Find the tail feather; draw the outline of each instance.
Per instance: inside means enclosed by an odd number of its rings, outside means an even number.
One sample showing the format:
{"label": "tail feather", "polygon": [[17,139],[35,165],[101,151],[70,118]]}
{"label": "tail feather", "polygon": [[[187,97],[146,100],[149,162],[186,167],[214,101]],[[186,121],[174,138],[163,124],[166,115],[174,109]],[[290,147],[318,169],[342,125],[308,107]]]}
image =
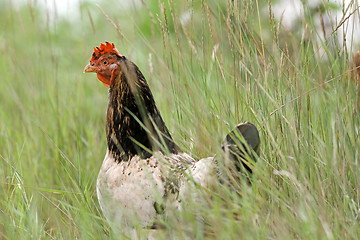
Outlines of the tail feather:
{"label": "tail feather", "polygon": [[259,152],[260,139],[258,129],[251,123],[248,122],[237,125],[235,129],[230,132],[222,142],[222,148],[225,153],[229,158],[235,162],[235,166],[238,171],[241,171],[242,168],[244,168],[250,173],[252,173],[252,167],[250,163],[245,159],[249,159],[256,160],[254,153],[258,154]]}

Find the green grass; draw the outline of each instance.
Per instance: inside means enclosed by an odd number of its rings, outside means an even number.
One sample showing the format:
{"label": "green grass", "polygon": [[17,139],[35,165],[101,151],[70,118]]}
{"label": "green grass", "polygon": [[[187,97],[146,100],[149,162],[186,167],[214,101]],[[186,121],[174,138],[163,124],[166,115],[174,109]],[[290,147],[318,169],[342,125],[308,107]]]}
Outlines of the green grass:
{"label": "green grass", "polygon": [[[360,146],[360,121],[357,86],[348,77],[350,57],[341,45],[333,45],[337,32],[321,41],[316,38],[323,33],[314,26],[314,16],[310,14],[299,23],[297,31],[288,32],[261,9],[268,9],[266,1],[241,1],[237,4],[215,1],[153,1],[125,10],[116,1],[99,4],[102,10],[90,3],[81,3],[80,17],[75,23],[61,20],[53,24],[40,14],[37,6],[30,3],[16,9],[10,1],[0,1],[0,103],[0,239],[115,239],[100,210],[95,193],[95,181],[106,150],[105,133],[105,114],[107,103],[107,89],[92,75],[82,75],[82,68],[88,63],[93,47],[104,41],[114,42],[121,53],[134,61],[145,75],[164,119],[175,139],[184,150],[196,158],[211,156],[219,152],[222,139],[238,122],[251,121],[259,127],[261,136],[261,155],[255,167],[252,188],[246,188],[243,183],[231,190],[222,187],[212,195],[212,203],[207,209],[190,202],[187,210],[178,214],[178,219],[168,219],[169,233],[163,233],[164,237],[204,239],[360,239],[360,233]],[[190,212],[199,208],[209,224],[205,229]],[[180,24],[180,16],[191,8],[193,13],[186,24]],[[306,39],[301,33],[304,28],[308,31]],[[333,14],[325,7],[324,14]]]}

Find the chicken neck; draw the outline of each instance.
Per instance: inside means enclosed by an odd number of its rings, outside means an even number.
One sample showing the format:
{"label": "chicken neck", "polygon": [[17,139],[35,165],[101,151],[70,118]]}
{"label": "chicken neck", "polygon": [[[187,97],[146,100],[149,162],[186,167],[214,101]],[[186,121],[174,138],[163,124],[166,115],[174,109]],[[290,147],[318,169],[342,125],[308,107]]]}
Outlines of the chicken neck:
{"label": "chicken neck", "polygon": [[114,157],[116,161],[126,161],[139,154],[143,159],[152,156],[153,151],[161,151],[164,153],[177,153],[179,149],[173,140],[160,114],[145,78],[136,65],[124,57],[119,59],[119,65],[121,70],[119,74],[115,79],[109,90],[109,101],[107,113],[107,118],[106,131],[108,148]]}

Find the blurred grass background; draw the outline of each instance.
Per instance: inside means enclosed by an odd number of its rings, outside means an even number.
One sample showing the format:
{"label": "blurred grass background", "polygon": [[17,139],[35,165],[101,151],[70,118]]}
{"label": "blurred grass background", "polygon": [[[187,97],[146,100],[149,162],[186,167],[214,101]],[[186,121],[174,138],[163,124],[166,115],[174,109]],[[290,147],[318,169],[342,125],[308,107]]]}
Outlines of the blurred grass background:
{"label": "blurred grass background", "polygon": [[[105,130],[105,115],[107,104],[107,89],[92,75],[82,75],[82,68],[88,63],[93,47],[104,41],[114,42],[120,52],[135,62],[147,78],[163,117],[174,137],[183,150],[198,158],[210,156],[218,152],[223,138],[238,122],[250,121],[259,127],[261,134],[261,155],[255,169],[252,188],[244,191],[240,185],[241,198],[233,191],[222,189],[222,197],[214,196],[214,204],[203,212],[210,225],[205,229],[199,226],[189,210],[179,214],[180,224],[172,225],[170,218],[171,231],[164,234],[163,238],[218,239],[360,239],[360,186],[360,144],[359,87],[350,75],[352,56],[360,47],[347,45],[339,31],[346,30],[346,17],[353,12],[359,20],[358,1],[352,1],[347,5],[337,5],[325,1],[316,7],[303,3],[303,16],[296,20],[295,28],[289,31],[275,18],[270,1],[218,1],[214,0],[200,1],[153,0],[149,1],[80,1],[74,19],[66,19],[42,9],[38,1],[23,1],[21,5],[13,1],[1,0],[0,21],[0,239],[111,239],[119,237],[112,234],[98,206],[95,190],[96,177],[106,150]],[[335,11],[344,11],[344,24],[317,25],[319,18],[333,15]],[[193,204],[189,209],[202,207]]]}

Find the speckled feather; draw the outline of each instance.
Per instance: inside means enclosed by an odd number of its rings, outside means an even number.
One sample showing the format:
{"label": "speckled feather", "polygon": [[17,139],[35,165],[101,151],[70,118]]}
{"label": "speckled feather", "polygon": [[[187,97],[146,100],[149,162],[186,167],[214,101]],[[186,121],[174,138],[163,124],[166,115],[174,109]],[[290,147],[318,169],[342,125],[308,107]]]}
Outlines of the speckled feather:
{"label": "speckled feather", "polygon": [[97,193],[100,205],[104,215],[112,226],[120,231],[140,225],[143,227],[152,227],[156,222],[164,213],[156,208],[159,206],[165,207],[165,216],[167,208],[177,209],[181,209],[181,201],[190,196],[191,192],[189,187],[192,183],[188,176],[192,177],[194,181],[203,186],[208,188],[212,183],[215,174],[213,162],[213,158],[208,158],[196,161],[185,153],[164,155],[160,152],[156,152],[152,157],[144,159],[137,155],[133,157],[128,161],[122,161],[117,163],[111,153],[108,151],[103,162],[97,181]]}

